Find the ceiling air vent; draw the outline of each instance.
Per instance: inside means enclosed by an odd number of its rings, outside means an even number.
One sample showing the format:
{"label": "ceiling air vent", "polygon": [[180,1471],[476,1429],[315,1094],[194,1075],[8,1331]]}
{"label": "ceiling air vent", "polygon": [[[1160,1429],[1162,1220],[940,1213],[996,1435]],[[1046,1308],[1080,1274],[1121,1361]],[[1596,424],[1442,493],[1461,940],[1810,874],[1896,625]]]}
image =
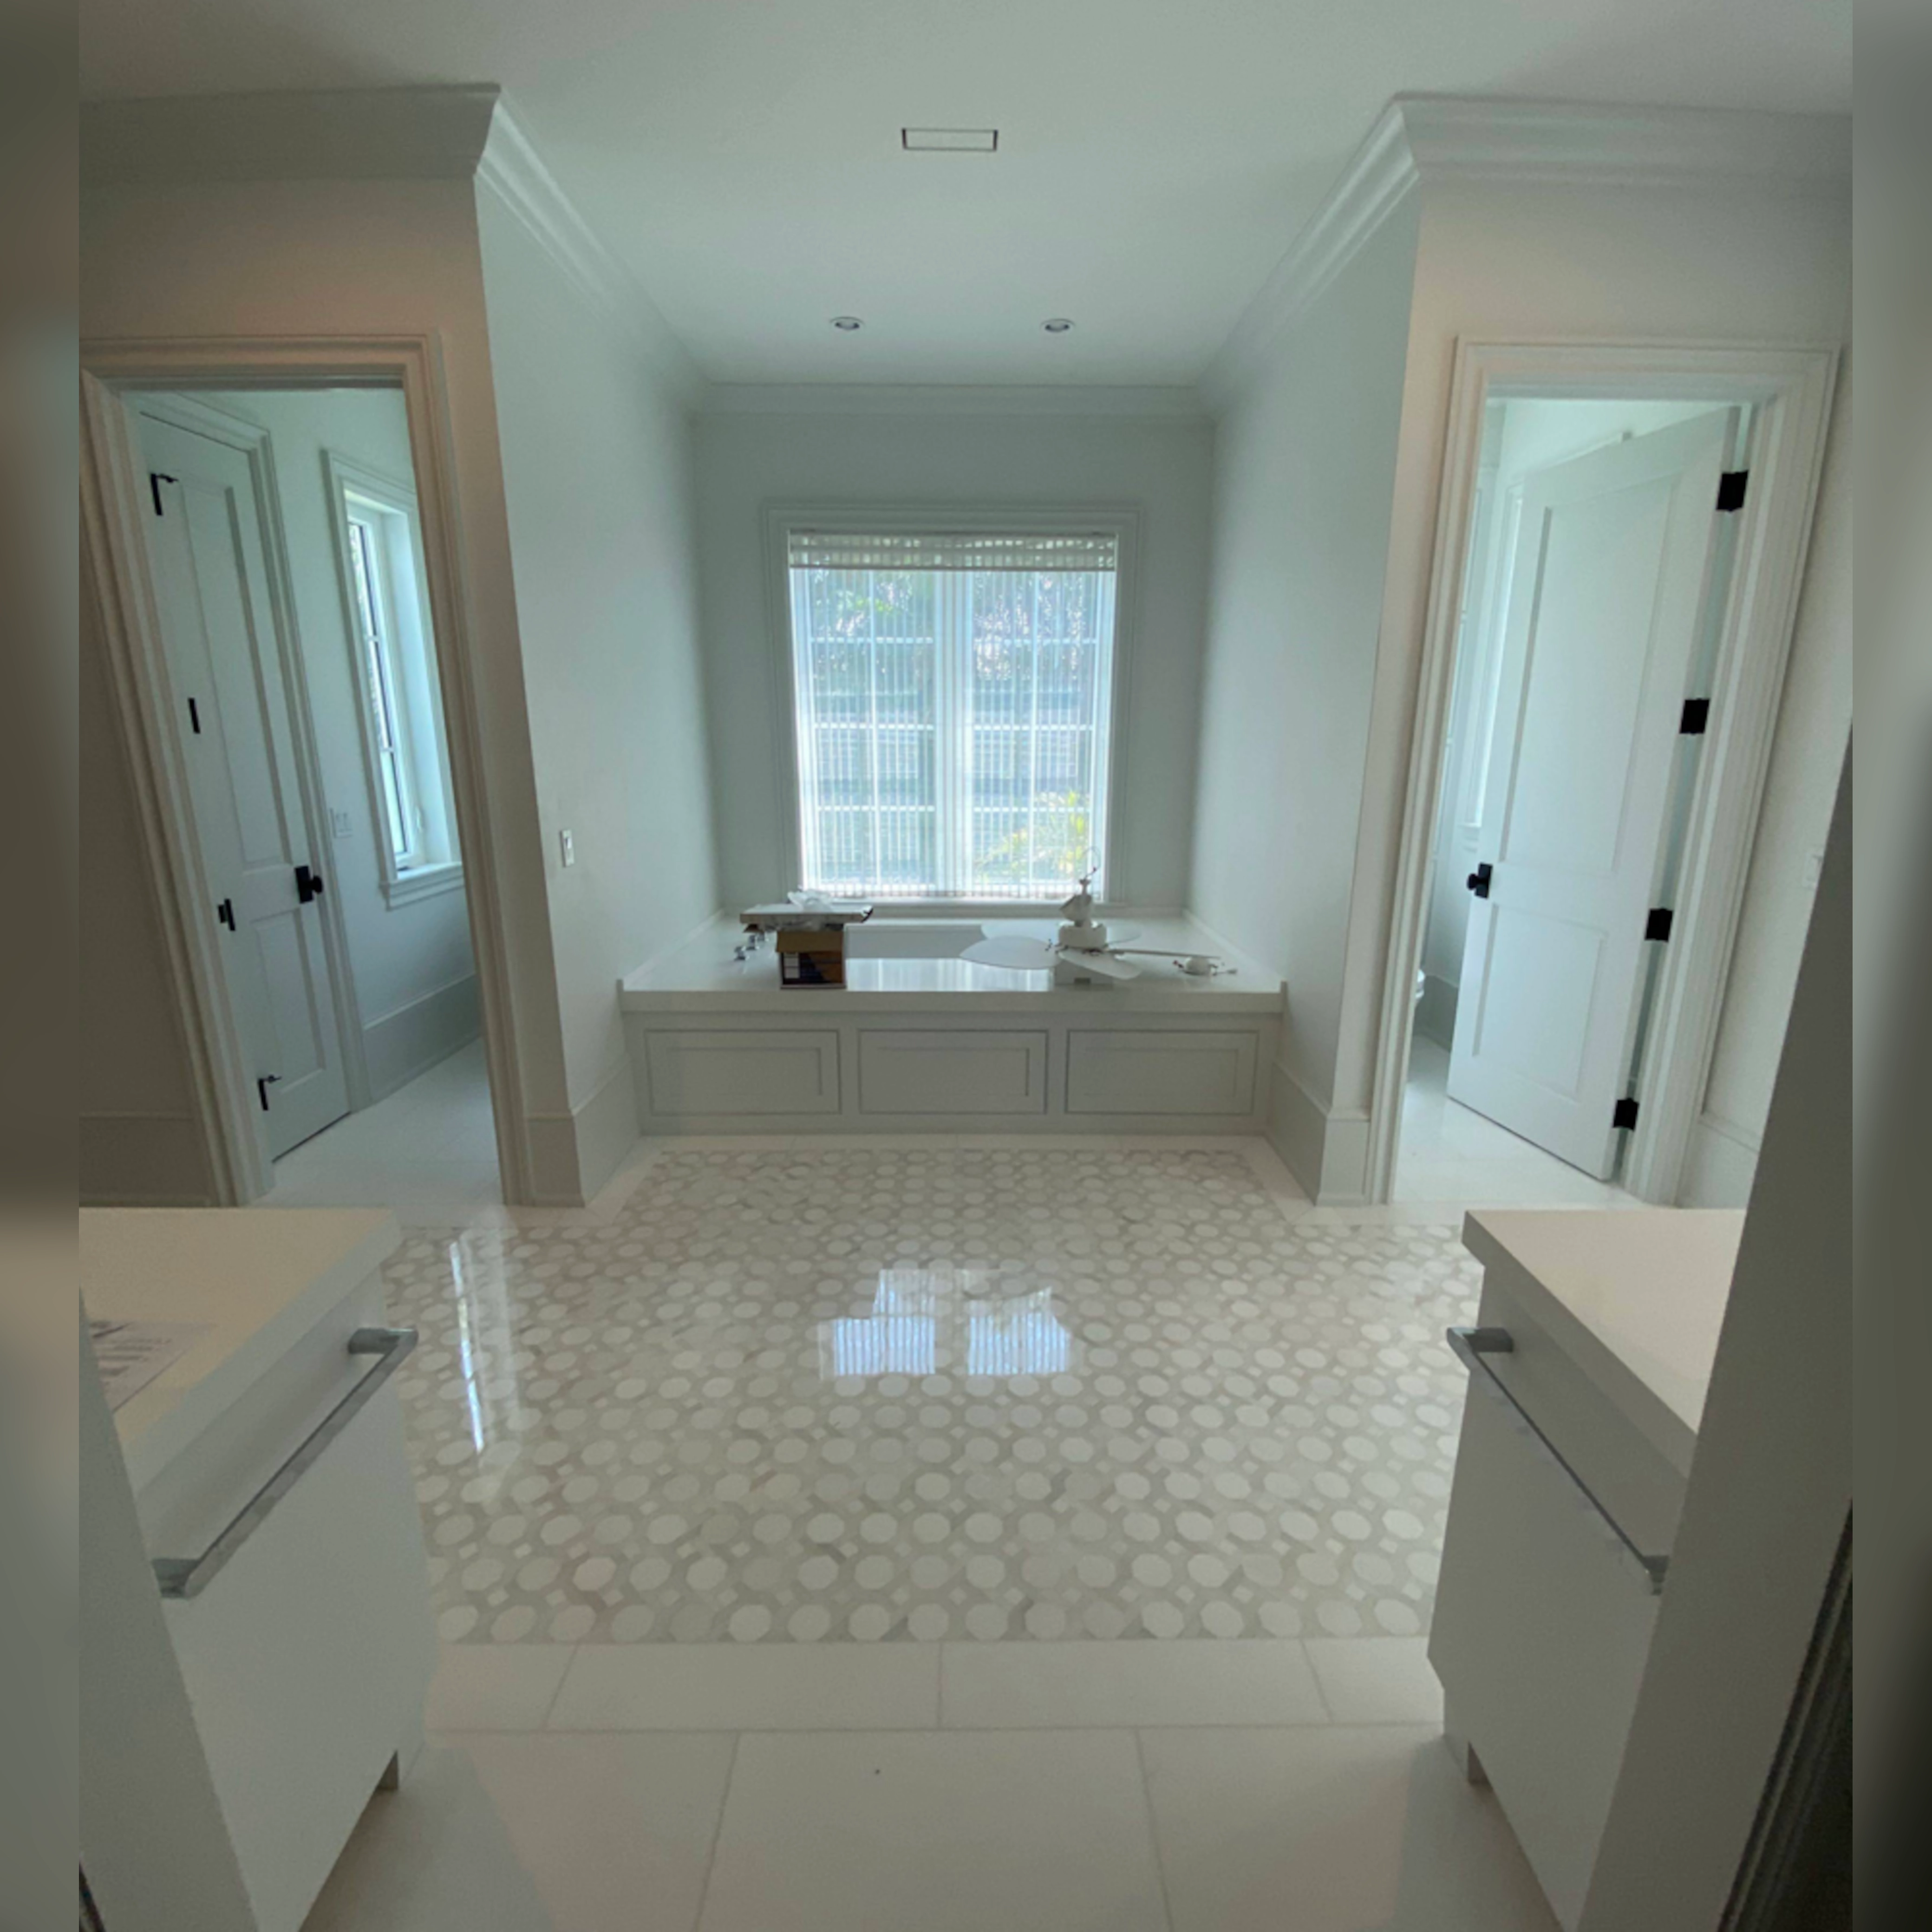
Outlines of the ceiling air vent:
{"label": "ceiling air vent", "polygon": [[902,146],[905,151],[919,152],[993,153],[998,150],[998,131],[991,128],[941,128],[904,127],[902,130]]}

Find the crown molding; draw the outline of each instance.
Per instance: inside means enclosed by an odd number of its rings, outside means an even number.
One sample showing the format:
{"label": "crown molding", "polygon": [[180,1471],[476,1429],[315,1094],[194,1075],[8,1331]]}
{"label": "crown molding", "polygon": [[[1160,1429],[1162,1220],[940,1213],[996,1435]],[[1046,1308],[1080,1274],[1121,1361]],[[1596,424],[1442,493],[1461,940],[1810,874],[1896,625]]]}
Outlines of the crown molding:
{"label": "crown molding", "polygon": [[1512,185],[1650,188],[1730,185],[1778,191],[1843,191],[1850,183],[1851,147],[1850,116],[1627,106],[1426,95],[1396,95],[1384,108],[1300,234],[1239,319],[1202,380],[1208,405],[1218,413],[1261,370],[1268,352],[1414,190],[1455,181]]}
{"label": "crown molding", "polygon": [[1729,182],[1822,188],[1849,183],[1852,172],[1850,116],[1616,106],[1430,95],[1400,95],[1390,105],[1401,118],[1411,152],[1422,177],[1607,187],[1683,186]]}
{"label": "crown molding", "polygon": [[1262,370],[1268,350],[1317,299],[1414,188],[1420,178],[1409,142],[1402,102],[1398,98],[1384,109],[1311,218],[1241,315],[1202,378],[1201,388],[1210,407],[1218,413]]}
{"label": "crown molding", "polygon": [[392,178],[470,178],[477,170],[500,94],[494,84],[182,96],[89,102],[80,110],[80,174],[85,183]]}
{"label": "crown molding", "polygon": [[727,416],[1079,416],[1201,422],[1208,418],[1201,392],[1192,386],[1072,385],[898,385],[845,382],[785,383],[712,383],[706,389],[700,407],[705,415]]}
{"label": "crown molding", "polygon": [[700,406],[708,386],[695,361],[644,288],[597,236],[537,151],[506,100],[498,100],[476,171],[478,185],[489,188],[581,294],[626,333],[672,386],[687,410]]}

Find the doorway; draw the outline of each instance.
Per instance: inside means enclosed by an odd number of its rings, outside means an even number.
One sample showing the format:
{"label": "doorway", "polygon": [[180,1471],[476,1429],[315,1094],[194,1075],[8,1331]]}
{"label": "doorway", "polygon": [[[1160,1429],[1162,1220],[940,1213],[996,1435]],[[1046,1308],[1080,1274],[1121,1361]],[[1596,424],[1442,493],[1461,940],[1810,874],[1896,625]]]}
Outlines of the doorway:
{"label": "doorway", "polygon": [[156,895],[170,940],[218,1198],[236,1204],[469,1207],[521,1198],[514,1058],[508,1046],[502,946],[488,866],[468,862],[489,843],[446,478],[429,448],[443,402],[427,344],[340,344],[319,368],[290,367],[286,351],[230,345],[91,352],[83,387],[89,568],[109,609],[116,704],[143,792]]}
{"label": "doorway", "polygon": [[464,1204],[498,1199],[475,968],[406,410],[393,388],[130,392],[124,401],[148,484],[144,536],[204,874],[215,898],[216,940],[274,1180],[268,1202],[361,1205],[448,1192]]}
{"label": "doorway", "polygon": [[1708,1068],[1784,667],[1830,386],[1831,358],[1796,353],[1465,348],[1462,354],[1384,994],[1370,1156],[1376,1198],[1507,1205],[1630,1204],[1676,1200],[1687,1120]]}

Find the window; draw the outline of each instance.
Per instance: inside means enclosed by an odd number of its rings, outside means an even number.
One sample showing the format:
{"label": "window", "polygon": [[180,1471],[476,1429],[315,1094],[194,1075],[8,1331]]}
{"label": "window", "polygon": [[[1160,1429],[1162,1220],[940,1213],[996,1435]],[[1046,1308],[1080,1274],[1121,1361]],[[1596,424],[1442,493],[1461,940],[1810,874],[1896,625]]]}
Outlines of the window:
{"label": "window", "polygon": [[1105,868],[1119,536],[1116,533],[869,535],[792,528],[787,533],[802,872],[804,888],[862,897],[1040,900],[1065,896],[1089,867]]}
{"label": "window", "polygon": [[422,589],[417,526],[412,492],[331,452],[326,459],[337,526],[342,580],[383,890],[394,904],[460,885],[461,873],[427,601]]}

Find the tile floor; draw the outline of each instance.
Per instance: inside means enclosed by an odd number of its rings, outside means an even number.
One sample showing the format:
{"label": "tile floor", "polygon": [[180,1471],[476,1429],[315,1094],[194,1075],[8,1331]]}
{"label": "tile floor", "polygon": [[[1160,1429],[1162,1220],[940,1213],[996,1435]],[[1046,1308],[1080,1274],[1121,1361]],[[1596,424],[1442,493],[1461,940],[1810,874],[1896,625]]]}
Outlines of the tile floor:
{"label": "tile floor", "polygon": [[1458,1209],[1437,1201],[1364,1210],[1312,1209],[1259,1143],[729,1142],[652,1146],[586,1210],[506,1210],[449,1105],[488,1131],[479,1055],[472,1053],[283,1162],[277,1200],[387,1202],[412,1228],[390,1275],[393,1312],[424,1331],[404,1392],[444,1641],[424,1751],[398,1792],[376,1796],[308,1922],[307,1932],[837,1932],[1090,1928],[1090,1932],[1550,1932],[1553,1924],[1490,1794],[1463,1784],[1444,1747],[1426,1630],[1462,1386],[1439,1330],[1472,1307],[1476,1274],[1454,1240]]}
{"label": "tile floor", "polygon": [[432,1699],[430,1741],[398,1792],[376,1796],[308,1922],[307,1932],[1547,1932],[1554,1924],[1490,1795],[1465,1784],[1439,1737],[1440,1697],[1417,1638],[1050,1645],[448,1646]]}
{"label": "tile floor", "polygon": [[620,1643],[1414,1635],[1427,1628],[1463,1385],[1442,1331],[1473,1311],[1479,1273],[1448,1226],[1349,1225],[1312,1216],[1259,1146],[856,1146],[820,1143],[784,1151],[669,1144],[652,1151],[618,1211],[598,1223],[414,1232],[386,1270],[392,1313],[424,1339],[398,1382],[417,1465],[440,1633],[448,1640]]}
{"label": "tile floor", "polygon": [[1432,1203],[1467,1207],[1634,1207],[1642,1204],[1618,1186],[1596,1180],[1448,1096],[1446,1088],[1450,1054],[1436,1042],[1418,1033],[1412,1041],[1409,1076],[1405,1091],[1392,1198],[1397,1203]]}
{"label": "tile floor", "polygon": [[404,1222],[441,1221],[502,1202],[488,1078],[479,1039],[374,1106],[347,1115],[276,1162],[272,1191],[260,1204],[268,1206],[390,1206]]}

